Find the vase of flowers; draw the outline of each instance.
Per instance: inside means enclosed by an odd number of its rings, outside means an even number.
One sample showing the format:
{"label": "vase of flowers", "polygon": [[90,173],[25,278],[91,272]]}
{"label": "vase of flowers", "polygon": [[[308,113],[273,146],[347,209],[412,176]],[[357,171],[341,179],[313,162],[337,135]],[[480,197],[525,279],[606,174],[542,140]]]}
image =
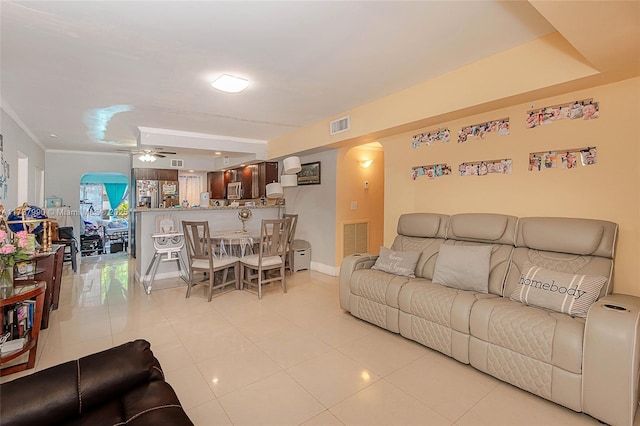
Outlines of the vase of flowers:
{"label": "vase of flowers", "polygon": [[28,260],[29,254],[25,252],[28,245],[28,233],[25,231],[16,232],[12,238],[5,230],[0,229],[0,288],[13,288],[13,271],[15,263],[19,261]]}

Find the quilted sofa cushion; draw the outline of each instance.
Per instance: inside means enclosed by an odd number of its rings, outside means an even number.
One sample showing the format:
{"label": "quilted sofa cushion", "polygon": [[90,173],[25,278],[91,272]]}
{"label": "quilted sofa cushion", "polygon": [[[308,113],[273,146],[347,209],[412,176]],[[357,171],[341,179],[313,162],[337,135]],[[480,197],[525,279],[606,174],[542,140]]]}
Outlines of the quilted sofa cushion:
{"label": "quilted sofa cushion", "polygon": [[398,333],[398,302],[400,290],[408,281],[409,277],[399,276],[376,270],[366,269],[361,269],[353,272],[351,279],[350,287],[349,310],[355,316],[394,332]]}
{"label": "quilted sofa cushion", "polygon": [[449,216],[445,215],[429,213],[410,213],[401,215],[398,221],[397,232],[398,234],[394,240],[391,250],[400,251],[420,251],[422,254],[415,269],[415,277],[432,279],[436,256],[440,246],[444,240],[449,219]]}
{"label": "quilted sofa cushion", "polygon": [[518,225],[516,240],[516,248],[513,255],[510,269],[505,284],[504,295],[508,297],[516,289],[519,279],[525,268],[525,262],[550,270],[564,273],[606,277],[607,281],[603,286],[600,293],[600,297],[612,292],[611,278],[615,243],[618,225],[612,222],[597,220],[544,217],[520,218]]}
{"label": "quilted sofa cushion", "polygon": [[533,393],[580,411],[580,394],[584,329],[585,323],[583,319],[573,318],[567,315],[524,305],[504,298],[492,298],[478,301],[473,307],[470,319],[470,326],[471,339],[469,349],[470,364],[478,369]]}
{"label": "quilted sofa cushion", "polygon": [[470,291],[465,291],[442,286],[425,279],[415,279],[403,286],[400,295],[400,314],[399,323],[400,333],[405,337],[455,358],[464,363],[468,363],[468,348],[469,326],[471,310],[478,297],[496,297],[492,295],[485,295]]}

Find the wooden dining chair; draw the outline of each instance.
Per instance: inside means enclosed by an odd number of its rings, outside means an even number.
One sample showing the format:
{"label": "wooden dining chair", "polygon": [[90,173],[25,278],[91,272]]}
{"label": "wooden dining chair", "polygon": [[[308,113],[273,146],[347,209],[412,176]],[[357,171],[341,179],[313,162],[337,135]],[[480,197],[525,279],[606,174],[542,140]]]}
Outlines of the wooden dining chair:
{"label": "wooden dining chair", "polygon": [[[203,272],[206,278],[208,275],[208,301],[212,301],[213,290],[220,289],[229,285],[234,284],[234,288],[240,288],[239,257],[224,255],[216,255],[211,242],[208,221],[182,221],[183,230],[185,238],[185,242],[188,259],[188,285],[186,297],[190,297],[192,287],[200,282],[204,281],[195,282],[195,275],[199,272]],[[216,285],[215,280],[216,272],[222,271],[222,281]],[[229,269],[233,269],[233,279],[228,279]]]}
{"label": "wooden dining chair", "polygon": [[[259,244],[258,253],[242,257],[240,260],[241,268],[241,288],[257,286],[259,301],[262,297],[262,285],[272,282],[280,281],[282,286],[283,292],[287,293],[285,278],[285,257],[289,231],[291,227],[291,218],[286,218],[282,219],[263,219],[261,223],[261,232]],[[277,272],[274,276],[272,271]]]}
{"label": "wooden dining chair", "polygon": [[288,269],[293,274],[293,259],[294,257],[293,244],[299,214],[283,214],[283,218],[291,218],[291,224],[287,240],[286,254],[285,257],[285,269]]}

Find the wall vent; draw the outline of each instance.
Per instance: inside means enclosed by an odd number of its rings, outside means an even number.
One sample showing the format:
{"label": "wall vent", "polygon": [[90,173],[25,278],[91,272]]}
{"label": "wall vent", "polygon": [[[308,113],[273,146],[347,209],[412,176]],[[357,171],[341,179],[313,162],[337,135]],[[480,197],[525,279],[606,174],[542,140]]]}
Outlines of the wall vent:
{"label": "wall vent", "polygon": [[182,168],[184,167],[183,163],[184,163],[183,159],[171,159],[170,162],[170,166],[173,168]]}
{"label": "wall vent", "polygon": [[347,223],[343,224],[343,256],[346,256],[357,253],[367,253],[369,250],[368,228],[369,224],[368,222],[356,222],[354,223]]}
{"label": "wall vent", "polygon": [[333,135],[344,132],[350,130],[350,116],[346,116],[344,117],[330,122],[330,134]]}

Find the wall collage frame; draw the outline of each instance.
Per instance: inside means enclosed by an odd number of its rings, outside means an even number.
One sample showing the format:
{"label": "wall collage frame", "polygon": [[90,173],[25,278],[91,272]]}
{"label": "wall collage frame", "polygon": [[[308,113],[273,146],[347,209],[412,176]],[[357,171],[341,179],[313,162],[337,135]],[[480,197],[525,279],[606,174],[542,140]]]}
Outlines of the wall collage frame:
{"label": "wall collage frame", "polygon": [[[526,128],[530,129],[552,123],[558,120],[571,119],[593,120],[599,118],[600,110],[600,104],[590,98],[526,111],[525,124]],[[559,165],[564,169],[575,169],[579,164],[583,166],[595,165],[598,161],[596,147],[584,147],[578,148],[536,152],[529,153],[528,171],[534,171],[555,168]],[[490,174],[511,174],[513,169],[513,161],[509,158],[490,160],[483,160],[459,163],[458,168],[458,176],[482,176]],[[510,119],[507,117],[463,127],[458,132],[458,143],[463,144],[473,137],[477,139],[484,139],[487,134],[494,132],[501,136],[506,136],[510,134]],[[446,143],[450,141],[450,129],[437,127],[439,128],[412,136],[412,148],[416,149],[423,145],[427,147],[438,141]],[[451,166],[446,163],[439,163],[411,167],[411,179],[415,180],[419,177],[425,177],[433,179],[452,174]]]}

